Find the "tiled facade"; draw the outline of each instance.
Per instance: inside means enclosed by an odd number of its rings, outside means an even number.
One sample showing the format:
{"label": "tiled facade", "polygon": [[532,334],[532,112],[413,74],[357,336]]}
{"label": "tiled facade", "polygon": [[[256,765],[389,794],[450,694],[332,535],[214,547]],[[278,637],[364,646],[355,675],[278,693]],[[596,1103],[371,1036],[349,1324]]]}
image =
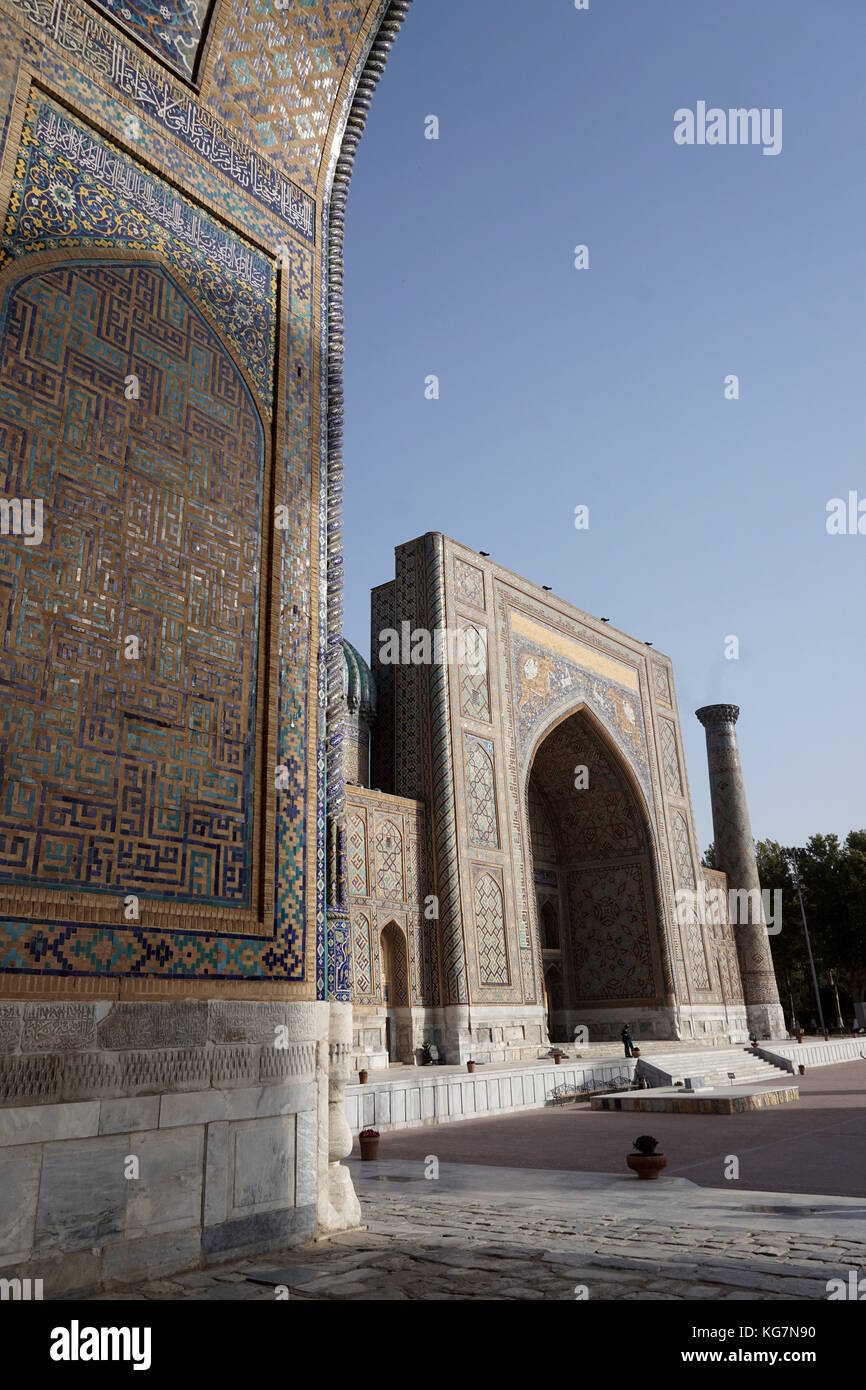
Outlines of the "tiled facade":
{"label": "tiled facade", "polygon": [[[675,892],[703,884],[725,889],[725,878],[702,868],[685,770],[672,670],[667,658],[444,537],[431,534],[396,548],[395,578],[373,591],[371,649],[379,712],[371,737],[371,778],[381,792],[409,798],[427,810],[430,852],[426,892],[436,904],[435,935],[440,996],[422,992],[412,1004],[427,1009],[423,1036],[451,1057],[529,1054],[553,1040],[567,1041],[579,1024],[598,1040],[617,1036],[626,1018],[642,1037],[745,1037],[746,1017],[733,931],[715,897],[707,911],[677,916]],[[390,660],[380,635],[407,622],[413,631],[457,633],[450,661]],[[363,932],[363,979],[375,990]],[[370,1007],[373,996],[355,993],[356,1006]],[[589,786],[579,790],[574,776],[583,767]],[[350,883],[351,912],[360,906]]]}
{"label": "tiled facade", "polygon": [[[271,981],[286,998],[326,994],[328,956],[323,898],[315,898],[324,846],[324,691],[314,678],[324,634],[325,495],[319,452],[322,440],[321,362],[315,358],[323,279],[320,228],[328,187],[310,176],[338,135],[337,92],[358,78],[383,6],[290,5],[273,13],[288,48],[311,53],[315,37],[328,46],[329,84],[316,84],[320,139],[277,168],[255,123],[230,119],[242,60],[219,36],[242,16],[200,13],[188,34],[155,7],[100,8],[10,0],[3,10],[2,306],[6,371],[15,375],[22,315],[54,322],[71,312],[74,349],[28,338],[29,367],[64,372],[65,392],[55,391],[56,419],[76,418],[79,440],[64,439],[66,467],[75,448],[90,453],[106,503],[88,516],[52,492],[54,416],[35,415],[20,384],[4,400],[8,496],[43,495],[51,517],[46,549],[61,541],[71,559],[82,545],[106,551],[89,575],[67,567],[82,620],[108,633],[91,655],[108,666],[98,690],[75,692],[111,725],[119,701],[125,726],[96,731],[95,747],[76,747],[69,808],[53,812],[48,839],[28,810],[36,796],[6,795],[17,837],[0,856],[0,874],[21,893],[4,894],[0,962],[33,994],[33,973],[106,980],[145,977]],[[207,480],[245,395],[261,442],[242,507],[247,535],[231,534],[238,502]],[[123,625],[149,632],[147,710],[151,733],[126,726],[128,676],[118,646]],[[125,536],[139,529],[157,565],[124,547],[124,566],[142,570],[128,614],[110,595],[123,578],[100,537],[119,524]],[[7,710],[21,746],[3,770],[7,786],[20,780],[22,758],[36,766],[47,735],[29,718],[24,705]],[[74,883],[88,894],[61,923],[62,948],[51,947],[50,904],[30,902],[37,885]],[[6,542],[13,620],[46,562]],[[111,451],[127,416],[145,433],[157,423],[159,443],[129,464]],[[31,622],[25,644],[6,653],[18,680],[35,656],[50,670],[54,659]],[[130,328],[147,279],[160,287],[149,348]],[[165,904],[185,881],[189,906],[216,910],[169,933]],[[163,758],[163,779],[120,792],[135,772],[131,741],[137,737],[142,758]],[[273,901],[252,901],[253,857],[273,863]],[[274,545],[262,501],[272,468],[278,519]],[[123,898],[138,895],[141,926],[125,927]],[[266,652],[278,679],[266,694],[256,680]],[[231,593],[231,571],[243,568],[240,609]],[[193,765],[192,743],[209,769],[205,787]],[[261,778],[264,765],[288,768],[288,779]],[[127,402],[123,384],[133,372],[141,394]],[[42,609],[52,604],[53,579],[40,585]],[[73,352],[71,380],[56,352]],[[84,314],[87,341],[82,344],[73,314]],[[91,891],[120,893],[114,908]],[[185,557],[198,545],[204,573]],[[200,539],[194,511],[209,509]],[[196,457],[187,496],[182,476]],[[159,32],[177,36],[167,53]],[[243,938],[262,936],[261,951]],[[146,940],[151,920],[162,932]]]}
{"label": "tiled facade", "polygon": [[[423,804],[415,800],[391,796],[356,786],[347,787],[347,826],[352,957],[353,1047],[358,1057],[373,1065],[387,1065],[389,1040],[392,1059],[411,1062],[425,1035],[425,1006],[431,995],[430,974],[435,967],[435,924],[424,915],[424,886],[426,882],[426,818]],[[385,954],[387,947],[393,988],[389,990]],[[392,1036],[386,1037],[386,1021]]]}
{"label": "tiled facade", "polygon": [[[141,1232],[117,1203],[99,1216],[100,1181],[113,1149],[101,1136],[98,1106],[147,1093],[183,1111],[185,1092],[201,1092],[205,1123],[184,1160],[199,1189],[175,1257],[167,1234],[165,1259],[212,1258],[239,1241],[264,1245],[353,1219],[351,1187],[335,1158],[351,1139],[326,1104],[347,1059],[349,930],[326,849],[326,778],[341,785],[340,740],[327,721],[327,636],[340,626],[339,389],[342,359],[342,205],[368,103],[409,0],[288,0],[277,5],[137,0],[0,0],[0,447],[5,501],[40,500],[45,534],[31,546],[20,532],[0,537],[4,699],[0,722],[0,1024],[43,1009],[44,1035],[32,1047],[27,1029],[0,1053],[2,1105],[67,1106],[29,1131],[47,1136],[32,1181],[4,1185],[20,1213],[14,1249],[0,1244],[0,1269],[41,1259],[82,1287],[154,1255],[161,1228]],[[142,1106],[128,1122],[170,1167],[175,1140],[150,1131],[153,1106]],[[304,1055],[303,1085],[271,1054],[277,1026]],[[64,1143],[87,1136],[80,1166],[64,1187]],[[82,1198],[82,1211],[48,1240],[52,1209]],[[94,1228],[110,1232],[96,1257],[77,1262]],[[226,1171],[223,1145],[232,1150],[228,1189],[208,1205]],[[281,1175],[276,1193],[251,1177],[265,1169]],[[233,1023],[201,1024],[219,1006]]]}

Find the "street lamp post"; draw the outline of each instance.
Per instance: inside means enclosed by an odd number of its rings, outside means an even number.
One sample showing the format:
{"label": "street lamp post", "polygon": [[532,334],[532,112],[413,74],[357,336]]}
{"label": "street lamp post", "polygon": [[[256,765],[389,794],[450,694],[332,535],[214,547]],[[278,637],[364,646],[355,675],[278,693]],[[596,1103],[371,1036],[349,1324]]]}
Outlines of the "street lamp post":
{"label": "street lamp post", "polygon": [[799,900],[812,978],[819,1018],[821,1033],[826,1035],[827,1031],[824,1018],[810,938],[806,916],[796,855],[797,851],[793,848],[788,848],[783,852],[791,865]]}
{"label": "street lamp post", "polygon": [[795,1033],[798,1026],[798,1022],[795,1009],[793,993],[789,977],[786,974],[785,981],[786,987],[789,997],[791,1020],[791,1032]]}
{"label": "street lamp post", "polygon": [[838,1033],[844,1031],[844,1023],[842,1018],[841,1011],[838,987],[838,970],[834,968],[828,972],[830,983],[833,989],[835,1002],[836,1014],[836,1021],[835,1028]]}

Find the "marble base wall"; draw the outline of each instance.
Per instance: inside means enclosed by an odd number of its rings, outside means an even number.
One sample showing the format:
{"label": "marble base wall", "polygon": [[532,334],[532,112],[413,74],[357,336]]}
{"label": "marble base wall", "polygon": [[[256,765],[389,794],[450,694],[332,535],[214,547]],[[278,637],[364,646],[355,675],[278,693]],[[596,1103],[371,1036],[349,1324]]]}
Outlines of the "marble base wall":
{"label": "marble base wall", "polygon": [[488,1006],[473,1004],[469,1006],[468,1031],[458,1037],[457,1056],[448,1056],[448,1061],[461,1062],[472,1059],[485,1062],[519,1061],[538,1056],[549,1049],[545,1011],[539,1006]]}
{"label": "marble base wall", "polygon": [[352,1085],[345,1088],[346,1118],[353,1133],[371,1125],[381,1131],[411,1128],[542,1108],[550,1102],[555,1088],[593,1083],[598,1086],[633,1078],[637,1063],[632,1059],[621,1058],[588,1063],[570,1061],[557,1065],[549,1060],[535,1067],[522,1065],[520,1069],[459,1074],[442,1072],[435,1065],[425,1069],[423,1075],[401,1077],[399,1073],[379,1074],[365,1085]]}
{"label": "marble base wall", "polygon": [[595,1007],[563,1011],[564,1028],[563,1035],[553,1039],[559,1043],[571,1042],[575,1036],[575,1029],[579,1027],[588,1029],[588,1043],[620,1041],[622,1028],[627,1021],[630,1025],[633,1037],[637,1045],[643,1040],[674,1040],[678,1038],[678,1015],[673,1009],[648,1004],[627,1006]]}
{"label": "marble base wall", "polygon": [[309,1003],[241,1003],[222,1001],[187,1001],[175,1003],[0,1003],[0,1277],[43,1278],[45,1298],[92,1290],[130,1279],[153,1277],[309,1239],[316,1231],[322,1093],[327,1101],[328,1005]]}
{"label": "marble base wall", "polygon": [[604,1009],[596,1008],[565,1012],[554,1042],[569,1043],[573,1040],[575,1027],[584,1026],[589,1030],[589,1043],[619,1041],[623,1025],[628,1021],[636,1045],[643,1041],[689,1041],[722,1043],[748,1041],[749,1029],[745,1006],[725,1007],[720,1004],[693,1004],[674,1008],[637,1005]]}
{"label": "marble base wall", "polygon": [[859,1038],[835,1038],[827,1042],[815,1039],[805,1039],[801,1045],[794,1040],[768,1043],[756,1049],[758,1055],[794,1074],[799,1066],[817,1067],[862,1060],[866,1054],[866,1040]]}
{"label": "marble base wall", "polygon": [[[420,1007],[402,1008],[386,1011],[383,1007],[357,1006],[353,1008],[353,1059],[356,1070],[378,1071],[395,1060],[412,1065],[421,1063],[423,1042],[434,1043],[443,1061],[456,1064],[471,1059],[490,1062],[516,1061],[536,1057],[548,1049],[546,1022],[543,1010],[536,1006],[516,1007],[463,1005],[440,1008]],[[390,1015],[392,1026],[392,1059],[388,1055],[385,1044],[386,1013]]]}
{"label": "marble base wall", "polygon": [[687,1041],[693,1039],[698,1042],[715,1042],[748,1043],[750,1030],[746,1007],[742,1005],[725,1007],[717,1004],[683,1006],[680,1012],[682,1040]]}
{"label": "marble base wall", "polygon": [[[725,1043],[748,1042],[750,1027],[745,1006],[701,1005],[684,1005],[678,1010],[665,1007],[624,1007],[558,1012],[549,1039],[545,1011],[533,1005],[521,1009],[470,1005],[433,1009],[413,1008],[392,1011],[392,1025],[406,1033],[398,1059],[410,1063],[420,1063],[422,1042],[435,1042],[443,1061],[454,1065],[472,1059],[481,1062],[525,1061],[546,1054],[552,1042],[572,1046],[576,1026],[589,1028],[589,1043],[619,1041],[623,1024],[629,1021],[636,1044],[642,1041],[687,1041]],[[385,1009],[368,1006],[353,1008],[353,1071],[381,1072],[391,1064],[385,1045]]]}

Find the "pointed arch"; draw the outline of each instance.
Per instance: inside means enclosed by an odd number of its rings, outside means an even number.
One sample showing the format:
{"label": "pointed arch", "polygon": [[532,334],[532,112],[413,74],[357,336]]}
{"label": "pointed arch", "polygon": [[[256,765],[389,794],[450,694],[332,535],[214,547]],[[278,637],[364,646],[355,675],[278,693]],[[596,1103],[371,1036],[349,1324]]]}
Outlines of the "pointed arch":
{"label": "pointed arch", "polygon": [[542,950],[561,950],[561,934],[558,907],[552,898],[548,897],[541,904],[539,915]]}
{"label": "pointed arch", "polygon": [[[531,774],[540,747],[557,727],[577,715],[582,716],[589,727],[606,746],[617,763],[634,797],[648,845],[653,904],[659,927],[659,939],[664,985],[665,1004],[670,1007],[676,1006],[676,987],[673,966],[673,949],[671,929],[662,888],[662,869],[658,836],[654,817],[641,782],[612,731],[595,710],[582,699],[565,708],[555,710],[539,723],[532,741],[526,750],[523,773],[522,811],[524,816],[524,833],[528,844],[529,828],[529,812],[528,797]],[[537,912],[534,938],[538,940]]]}
{"label": "pointed arch", "polygon": [[[557,822],[558,882],[564,919],[563,938],[564,988],[572,1006],[644,1001],[655,1006],[670,1005],[673,994],[671,952],[661,892],[657,840],[643,787],[616,740],[595,712],[582,701],[552,715],[538,731],[527,756],[523,803],[527,840],[534,866],[539,832],[533,847],[530,793],[551,810]],[[583,790],[574,786],[574,763],[590,762],[590,788]],[[546,949],[539,903],[532,892],[535,938],[540,952]]]}
{"label": "pointed arch", "polygon": [[405,933],[394,919],[390,919],[380,931],[380,994],[382,1002],[387,1009],[409,1007],[408,943]]}
{"label": "pointed arch", "polygon": [[[264,524],[271,457],[266,414],[242,363],[176,267],[156,253],[84,246],[20,256],[0,272],[0,368],[19,401],[4,491],[36,490],[46,505],[47,541],[23,556],[32,571],[29,654],[47,673],[40,685],[52,695],[24,703],[67,761],[62,783],[47,768],[32,804],[31,849],[16,871],[16,888],[38,891],[40,910],[60,915],[69,889],[82,894],[89,921],[79,935],[106,924],[119,936],[132,931],[154,969],[147,915],[138,928],[118,926],[117,894],[164,900],[159,910],[175,929],[191,926],[182,902],[208,905],[215,928],[255,931],[274,917],[262,866],[272,861],[274,780],[263,776],[267,748],[275,740],[276,696],[262,675],[268,625],[274,619],[265,575],[272,528]],[[53,642],[75,651],[85,676],[65,693],[67,725],[87,730],[85,758],[60,749],[56,710],[62,684]],[[56,411],[51,417],[19,387],[22,373],[37,374]],[[220,600],[205,537],[232,560],[221,577]],[[178,778],[178,766],[198,767],[204,760],[210,781]],[[11,742],[4,774],[20,783],[17,744]],[[207,684],[224,692],[220,707],[200,698]],[[147,658],[139,667],[127,651],[130,633]],[[236,516],[232,529],[219,524],[227,504]],[[206,629],[214,641],[205,651],[199,634]],[[38,614],[31,604],[35,592],[45,595]]]}
{"label": "pointed arch", "polygon": [[544,972],[545,988],[547,993],[548,1013],[551,1019],[562,1012],[564,1005],[564,998],[562,968],[560,962],[552,962],[545,966]]}
{"label": "pointed arch", "polygon": [[18,281],[63,266],[114,265],[130,268],[151,266],[158,269],[174,283],[193,313],[219,342],[234,371],[239,375],[258,417],[266,453],[269,448],[269,428],[270,412],[248,368],[226,335],[225,325],[220,323],[197,293],[181,267],[156,250],[129,249],[121,243],[108,247],[90,245],[83,241],[80,245],[32,252],[16,256],[0,268],[0,329],[4,323],[9,292]]}

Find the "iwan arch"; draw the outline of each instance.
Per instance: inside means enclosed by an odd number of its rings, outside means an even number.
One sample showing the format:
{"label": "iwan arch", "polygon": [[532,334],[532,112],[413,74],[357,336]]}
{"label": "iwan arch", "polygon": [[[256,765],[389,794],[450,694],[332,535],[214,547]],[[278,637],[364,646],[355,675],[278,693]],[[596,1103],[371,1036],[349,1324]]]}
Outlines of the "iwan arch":
{"label": "iwan arch", "polygon": [[[351,920],[355,1057],[368,1066],[416,1060],[425,1041],[449,1060],[527,1058],[587,1027],[591,1042],[616,1038],[627,1019],[643,1039],[741,1040],[783,1029],[766,934],[759,922],[731,926],[723,909],[726,875],[702,867],[686,775],[671,663],[664,656],[440,534],[430,534],[396,548],[396,577],[372,593],[371,669],[349,648],[345,670],[347,801],[346,859]],[[733,725],[739,711],[721,705],[699,712],[707,728],[716,841],[734,887],[753,888],[758,879]],[[392,662],[393,645],[383,635],[407,628],[461,635],[457,651],[486,654],[483,661]],[[388,923],[390,961],[398,925],[408,987],[397,1013],[380,988],[382,928]],[[710,912],[678,915],[676,893],[688,889]]]}
{"label": "iwan arch", "polygon": [[[44,499],[42,538],[0,536],[3,699],[0,720],[0,1276],[43,1278],[46,1296],[284,1245],[357,1222],[360,1213],[342,1160],[351,1149],[341,1096],[359,1046],[408,1058],[429,1037],[450,1056],[532,1052],[547,1041],[544,978],[559,964],[563,1022],[593,1002],[599,1028],[615,1028],[620,974],[604,975],[606,997],[577,998],[588,978],[570,928],[570,876],[593,868],[555,807],[560,940],[558,963],[542,949],[525,801],[530,752],[548,715],[581,713],[651,824],[639,853],[647,928],[635,949],[652,960],[652,994],[642,995],[652,1026],[710,1035],[743,1022],[735,961],[718,989],[706,930],[707,991],[668,915],[679,854],[700,872],[686,791],[665,789],[661,736],[677,723],[667,664],[435,535],[397,550],[397,579],[374,595],[375,625],[391,611],[434,628],[462,620],[489,629],[491,663],[482,681],[440,668],[377,670],[372,792],[344,786],[344,761],[357,784],[374,692],[358,662],[356,714],[345,717],[342,631],[342,235],[348,183],[366,112],[409,0],[217,0],[202,5],[0,0],[0,493],[8,502]],[[749,887],[742,801],[722,789],[738,886]],[[745,997],[772,1010],[774,984],[757,933]],[[618,871],[633,859],[627,838],[616,842]],[[438,899],[438,917],[423,917],[425,889]],[[140,1159],[135,1183],[123,1175],[128,1154]],[[719,768],[733,755],[719,725]]]}

